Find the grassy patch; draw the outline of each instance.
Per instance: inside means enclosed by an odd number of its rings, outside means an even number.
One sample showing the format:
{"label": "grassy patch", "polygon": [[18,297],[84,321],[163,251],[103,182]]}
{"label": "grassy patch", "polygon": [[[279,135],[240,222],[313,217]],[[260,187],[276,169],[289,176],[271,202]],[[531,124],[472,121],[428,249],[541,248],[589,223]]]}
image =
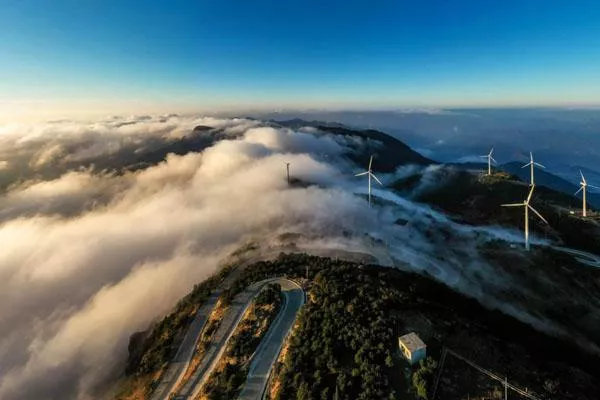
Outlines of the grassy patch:
{"label": "grassy patch", "polygon": [[214,335],[221,323],[223,317],[229,305],[224,303],[221,297],[216,304],[207,321],[197,345],[191,360],[179,385],[175,388],[175,392],[178,392],[188,380],[189,380],[199,367],[212,341]]}

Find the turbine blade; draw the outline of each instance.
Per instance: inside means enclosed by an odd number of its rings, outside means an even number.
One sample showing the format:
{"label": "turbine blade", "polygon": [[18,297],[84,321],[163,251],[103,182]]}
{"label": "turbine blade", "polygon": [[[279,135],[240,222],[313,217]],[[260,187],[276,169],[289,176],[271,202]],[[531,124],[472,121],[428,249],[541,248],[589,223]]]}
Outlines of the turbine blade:
{"label": "turbine blade", "polygon": [[490,153],[489,154],[490,158],[491,157],[493,153],[494,149],[492,146]]}
{"label": "turbine blade", "polygon": [[530,153],[530,158],[532,164],[533,162],[533,155],[531,151]]}
{"label": "turbine blade", "polygon": [[371,177],[376,180],[379,184],[383,186],[382,182],[372,173],[370,173]]}
{"label": "turbine blade", "polygon": [[583,183],[587,183],[583,174],[581,170],[580,169],[580,174],[582,178]]}
{"label": "turbine blade", "polygon": [[578,190],[573,194],[576,195],[583,190],[583,186],[578,189],[580,190]]}
{"label": "turbine blade", "polygon": [[531,163],[532,162],[528,163],[522,166],[521,168],[525,168],[531,165]]}
{"label": "turbine blade", "polygon": [[535,187],[536,186],[532,186],[526,201],[526,204],[530,204],[529,203],[532,197]]}
{"label": "turbine blade", "polygon": [[549,225],[548,221],[536,210],[530,205],[527,205],[531,211],[532,211],[541,219],[547,224]]}
{"label": "turbine blade", "polygon": [[370,158],[368,170],[371,171],[372,164],[373,158],[372,154]]}
{"label": "turbine blade", "polygon": [[358,177],[359,176],[361,176],[369,174],[369,171],[367,171],[354,175]]}
{"label": "turbine blade", "polygon": [[494,158],[490,156],[490,158],[496,165],[497,163],[497,162]]}
{"label": "turbine blade", "polygon": [[522,203],[516,203],[512,204],[503,204],[500,206],[505,207],[517,207],[524,206],[524,204]]}
{"label": "turbine blade", "polygon": [[536,162],[533,164],[542,168],[546,168],[546,167],[539,163]]}
{"label": "turbine blade", "polygon": [[600,187],[587,184],[586,185],[586,186],[592,188],[599,189]]}

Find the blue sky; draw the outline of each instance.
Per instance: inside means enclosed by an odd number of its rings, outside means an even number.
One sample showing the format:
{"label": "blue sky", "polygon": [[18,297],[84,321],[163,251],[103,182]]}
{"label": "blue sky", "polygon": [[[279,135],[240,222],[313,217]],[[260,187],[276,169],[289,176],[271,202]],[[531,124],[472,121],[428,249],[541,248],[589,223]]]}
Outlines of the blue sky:
{"label": "blue sky", "polygon": [[141,2],[105,0],[0,0],[0,107],[23,113],[41,108],[64,113],[86,107],[131,110],[156,108],[164,111],[244,108],[311,107],[394,107],[600,105],[600,1],[401,1],[316,1],[290,2],[177,0]]}

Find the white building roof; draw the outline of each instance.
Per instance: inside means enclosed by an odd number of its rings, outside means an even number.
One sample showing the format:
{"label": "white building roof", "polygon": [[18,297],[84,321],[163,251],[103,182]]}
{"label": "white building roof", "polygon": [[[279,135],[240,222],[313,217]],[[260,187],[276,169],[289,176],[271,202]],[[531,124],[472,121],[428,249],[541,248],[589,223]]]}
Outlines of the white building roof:
{"label": "white building roof", "polygon": [[413,332],[410,333],[400,337],[399,339],[400,341],[411,353],[419,349],[424,348],[426,347],[425,343],[421,340],[417,334]]}

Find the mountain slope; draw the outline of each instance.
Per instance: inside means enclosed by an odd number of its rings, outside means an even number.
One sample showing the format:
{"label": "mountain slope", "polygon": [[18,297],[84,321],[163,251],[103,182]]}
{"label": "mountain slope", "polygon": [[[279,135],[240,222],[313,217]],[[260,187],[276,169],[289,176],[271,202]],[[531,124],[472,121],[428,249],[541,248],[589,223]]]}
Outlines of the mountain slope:
{"label": "mountain slope", "polygon": [[405,143],[386,133],[376,130],[369,129],[365,130],[350,128],[338,123],[330,123],[319,121],[307,121],[297,118],[295,119],[280,121],[271,121],[272,123],[293,129],[299,129],[303,127],[312,127],[323,133],[357,138],[363,141],[363,147],[357,146],[356,151],[352,154],[347,155],[353,162],[361,166],[367,166],[372,154],[374,157],[373,170],[388,173],[393,171],[400,166],[408,164],[427,165],[434,164],[436,162],[423,156],[409,147]]}
{"label": "mountain slope", "polygon": [[[492,225],[497,224],[522,229],[523,217],[522,211],[501,207],[504,203],[516,203],[524,200],[530,189],[525,182],[514,180],[506,173],[497,173],[490,177],[486,176],[480,177],[466,171],[456,170],[452,173],[451,169],[442,183],[419,195],[416,200],[428,203],[460,219],[466,223],[476,225]],[[567,211],[577,199],[564,193],[540,185],[536,190],[531,204],[548,219],[549,225],[544,224],[537,218],[530,218],[530,228],[534,234],[563,242],[570,247],[600,254],[600,224],[594,221],[569,215]],[[395,189],[402,191],[410,190],[417,183],[413,178],[396,182]]]}
{"label": "mountain slope", "polygon": [[392,172],[399,166],[407,164],[429,165],[435,162],[423,156],[419,153],[413,150],[407,145],[399,140],[385,133],[375,130],[354,130],[342,127],[322,126],[318,126],[319,130],[335,134],[355,136],[360,137],[368,143],[380,142],[383,146],[372,145],[364,152],[352,158],[354,162],[360,165],[367,165],[370,157],[370,152],[374,153],[376,161],[373,166],[374,170],[385,172]]}
{"label": "mountain slope", "polygon": [[[581,207],[581,194],[576,197],[573,195],[580,187],[559,176],[541,169],[536,169],[535,174],[536,185],[539,187],[543,186],[571,197],[573,199],[564,205],[575,208]],[[494,166],[494,169],[504,171],[516,177],[525,182],[529,182],[530,178],[530,170],[527,168],[522,168],[523,163],[515,162],[509,162],[498,166]],[[487,171],[487,163],[482,163],[469,162],[465,163],[456,163],[448,164],[464,170],[476,170]],[[595,208],[600,209],[600,194],[588,191],[587,203]]]}

